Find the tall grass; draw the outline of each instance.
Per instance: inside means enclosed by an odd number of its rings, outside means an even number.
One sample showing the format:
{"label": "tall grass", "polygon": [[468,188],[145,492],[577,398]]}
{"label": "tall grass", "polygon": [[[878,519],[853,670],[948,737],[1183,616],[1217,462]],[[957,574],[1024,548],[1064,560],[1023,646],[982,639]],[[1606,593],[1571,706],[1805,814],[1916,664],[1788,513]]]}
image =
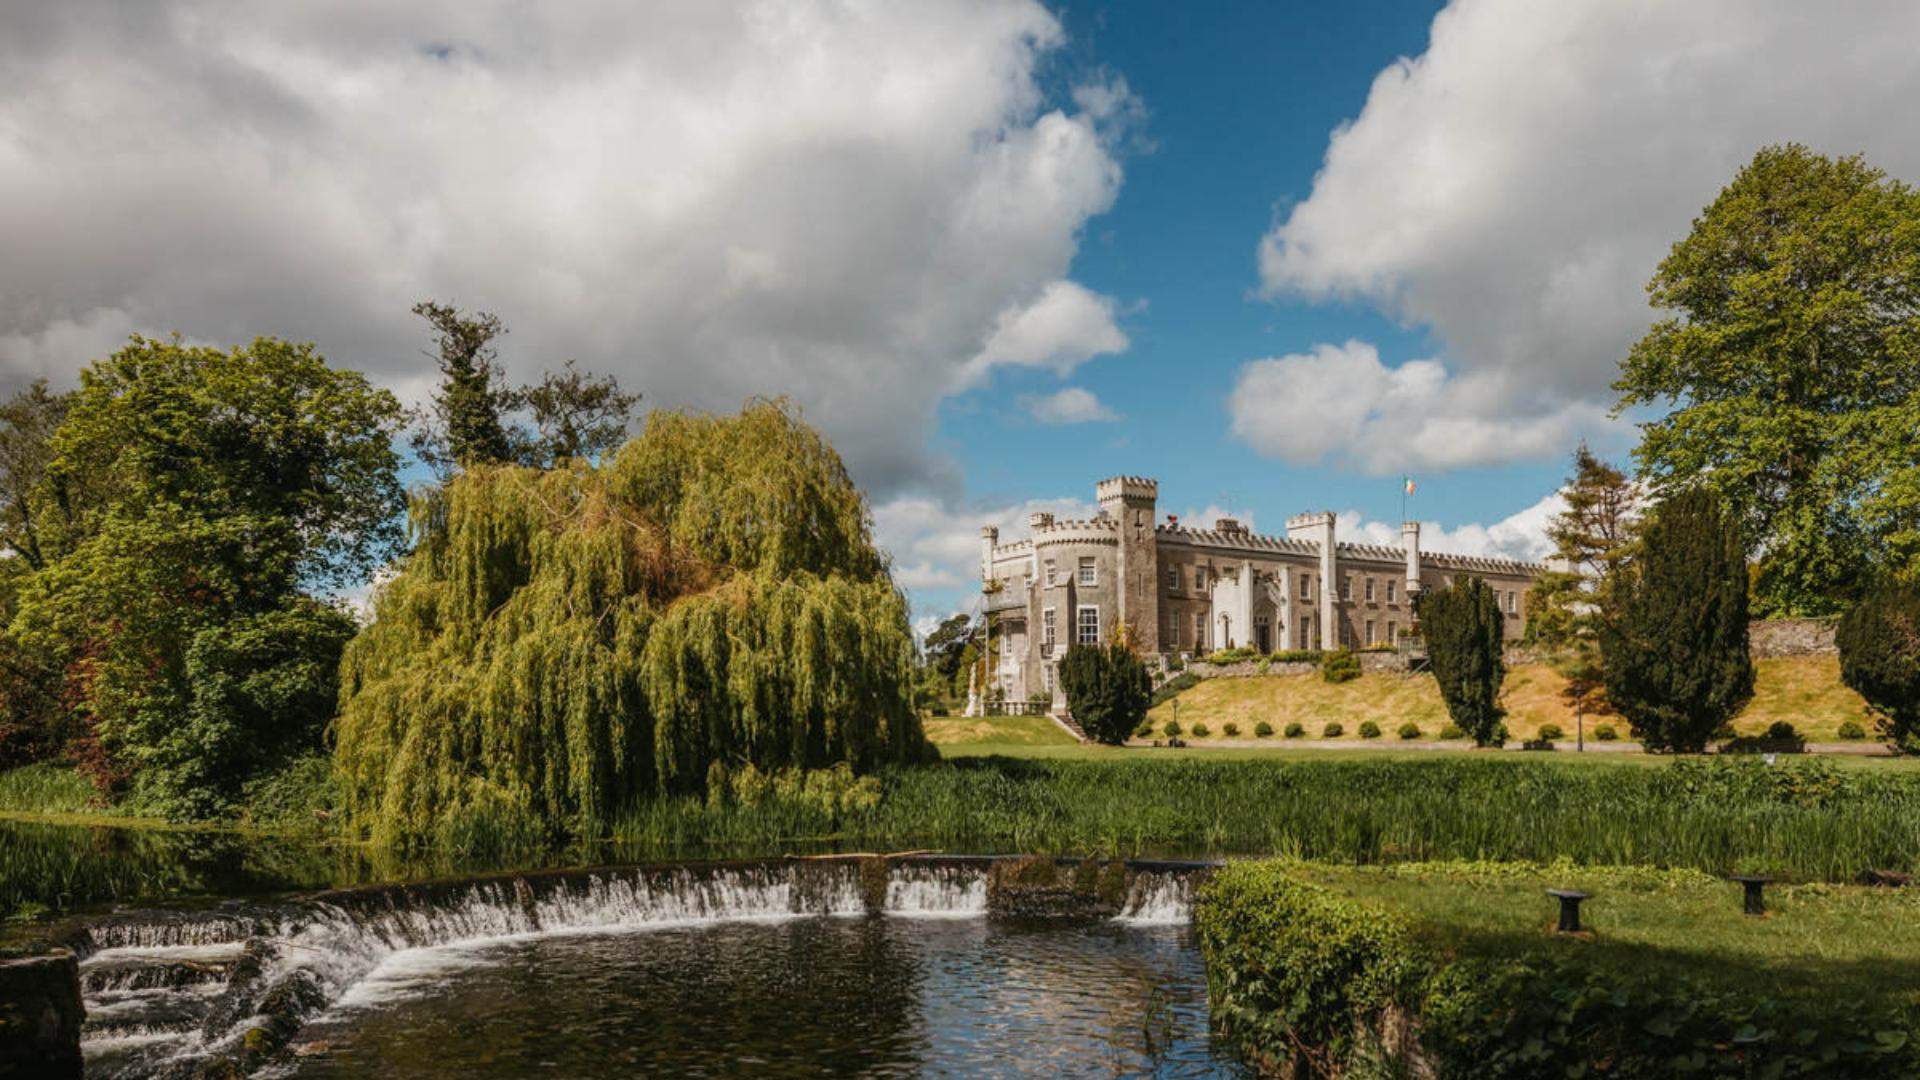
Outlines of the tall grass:
{"label": "tall grass", "polygon": [[35,813],[67,813],[98,812],[99,797],[93,785],[73,769],[55,764],[42,762],[0,772],[0,811]]}

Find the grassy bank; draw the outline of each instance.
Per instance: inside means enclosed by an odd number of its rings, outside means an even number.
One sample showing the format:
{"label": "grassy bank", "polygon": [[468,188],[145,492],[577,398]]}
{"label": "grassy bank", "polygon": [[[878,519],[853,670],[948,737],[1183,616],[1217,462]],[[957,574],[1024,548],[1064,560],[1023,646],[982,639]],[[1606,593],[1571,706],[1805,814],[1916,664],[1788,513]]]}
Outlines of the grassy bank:
{"label": "grassy bank", "polygon": [[[1301,1055],[1334,1069],[1387,1058],[1423,1058],[1438,1076],[1912,1075],[1920,1029],[1920,896],[1911,891],[1825,885],[1776,886],[1765,917],[1743,916],[1738,886],[1694,870],[1455,862],[1367,867],[1274,862],[1238,864],[1221,873],[1206,891],[1196,913],[1213,980],[1215,1019],[1269,1062]],[[1590,891],[1580,935],[1556,934],[1550,887]],[[1380,1019],[1387,1012],[1414,1020],[1392,1032]]]}
{"label": "grassy bank", "polygon": [[[1274,742],[1283,742],[1288,723],[1301,723],[1308,738],[1320,739],[1327,723],[1338,722],[1344,730],[1337,738],[1358,742],[1361,724],[1371,721],[1381,729],[1383,741],[1393,741],[1402,723],[1413,722],[1426,740],[1437,738],[1449,719],[1431,677],[1370,673],[1348,683],[1330,684],[1314,675],[1208,679],[1149,712],[1156,732],[1176,717],[1191,741],[1195,724],[1204,724],[1209,732],[1199,740],[1222,738],[1226,724],[1236,724],[1242,738],[1251,738],[1258,722],[1272,724]],[[1775,721],[1788,721],[1811,742],[1837,742],[1842,723],[1857,723],[1871,736],[1874,729],[1862,699],[1840,681],[1837,657],[1809,656],[1757,660],[1755,698],[1734,722],[1736,733],[1759,736]],[[1510,671],[1501,691],[1509,728],[1516,740],[1534,739],[1543,725],[1555,724],[1572,740],[1576,717],[1560,695],[1567,681],[1546,665],[1522,665]],[[1632,737],[1623,717],[1588,717],[1589,739],[1599,724],[1611,724],[1623,740]]]}

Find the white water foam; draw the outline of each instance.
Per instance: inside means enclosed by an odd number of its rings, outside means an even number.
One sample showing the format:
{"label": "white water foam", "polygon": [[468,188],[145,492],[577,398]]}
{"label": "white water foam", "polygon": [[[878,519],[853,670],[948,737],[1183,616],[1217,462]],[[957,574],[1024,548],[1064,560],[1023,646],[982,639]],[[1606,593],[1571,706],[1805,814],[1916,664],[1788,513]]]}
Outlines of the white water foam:
{"label": "white water foam", "polygon": [[1153,925],[1188,923],[1191,918],[1193,884],[1190,875],[1160,871],[1139,871],[1132,875],[1127,899],[1115,921],[1128,924]]}

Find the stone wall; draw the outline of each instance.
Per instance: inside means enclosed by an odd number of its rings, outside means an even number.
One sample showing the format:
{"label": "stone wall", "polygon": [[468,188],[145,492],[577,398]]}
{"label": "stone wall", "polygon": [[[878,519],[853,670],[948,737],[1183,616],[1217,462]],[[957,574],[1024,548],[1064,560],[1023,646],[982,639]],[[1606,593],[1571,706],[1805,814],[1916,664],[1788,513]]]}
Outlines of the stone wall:
{"label": "stone wall", "polygon": [[1762,658],[1836,654],[1835,621],[1824,619],[1772,619],[1755,621],[1749,626],[1750,648],[1755,657]]}

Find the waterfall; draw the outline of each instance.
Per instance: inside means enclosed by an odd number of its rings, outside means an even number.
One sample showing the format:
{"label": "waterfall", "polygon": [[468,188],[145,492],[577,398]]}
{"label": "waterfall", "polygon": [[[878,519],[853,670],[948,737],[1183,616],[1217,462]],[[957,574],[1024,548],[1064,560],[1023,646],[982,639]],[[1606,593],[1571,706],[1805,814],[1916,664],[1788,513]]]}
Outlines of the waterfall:
{"label": "waterfall", "polygon": [[[160,912],[121,914],[88,926],[71,944],[79,955],[88,1016],[82,1039],[90,1078],[144,1077],[225,1059],[244,1072],[261,1067],[310,1018],[328,1007],[373,1004],[394,987],[428,980],[448,947],[534,935],[656,928],[732,920],[863,915],[972,917],[987,915],[989,859],[922,857],[879,863],[850,860],[799,860],[544,872],[447,883],[342,890],[273,904],[235,905],[200,913]],[[1180,922],[1188,916],[1192,868],[1160,867],[1131,871],[1119,922]]]}

